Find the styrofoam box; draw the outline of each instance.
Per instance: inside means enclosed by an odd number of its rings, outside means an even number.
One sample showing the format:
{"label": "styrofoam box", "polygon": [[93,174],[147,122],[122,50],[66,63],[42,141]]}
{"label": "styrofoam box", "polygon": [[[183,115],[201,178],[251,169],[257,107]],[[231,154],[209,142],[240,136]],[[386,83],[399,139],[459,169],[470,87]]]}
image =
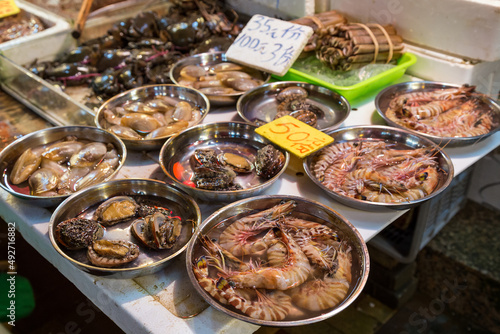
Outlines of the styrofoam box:
{"label": "styrofoam box", "polygon": [[31,35],[17,38],[0,44],[0,50],[4,55],[20,64],[24,64],[31,60],[35,59],[43,60],[59,50],[67,49],[69,45],[74,42],[69,33],[72,26],[62,18],[29,3],[21,1],[16,1],[16,4],[19,8],[36,16],[45,24],[46,29]]}
{"label": "styrofoam box", "polygon": [[407,44],[405,50],[417,56],[417,62],[408,68],[407,73],[414,76],[427,80],[459,84],[468,84],[475,85],[478,91],[488,95],[494,99],[498,99],[500,92],[500,61],[490,62],[484,62],[478,61],[474,62],[466,61],[460,58],[449,56],[448,55]]}
{"label": "styrofoam box", "polygon": [[500,1],[482,0],[366,0],[353,1],[349,0],[330,0],[330,9],[334,9],[345,15],[350,21],[366,23],[393,24],[405,41],[425,47],[464,57],[486,61],[495,61],[500,60]]}

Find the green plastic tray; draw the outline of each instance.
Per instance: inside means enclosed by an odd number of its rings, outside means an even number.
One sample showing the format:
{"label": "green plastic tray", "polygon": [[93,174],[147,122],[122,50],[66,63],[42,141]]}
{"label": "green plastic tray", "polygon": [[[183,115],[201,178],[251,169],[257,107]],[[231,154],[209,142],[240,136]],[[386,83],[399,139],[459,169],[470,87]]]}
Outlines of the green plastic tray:
{"label": "green plastic tray", "polygon": [[403,76],[407,68],[415,63],[417,59],[416,56],[410,53],[404,53],[398,61],[397,65],[390,69],[368,79],[350,86],[340,86],[334,85],[319,79],[309,74],[290,68],[286,74],[282,77],[274,75],[273,76],[276,80],[283,81],[303,81],[325,87],[334,91],[344,96],[351,103],[357,98],[367,94],[373,91],[384,87]]}

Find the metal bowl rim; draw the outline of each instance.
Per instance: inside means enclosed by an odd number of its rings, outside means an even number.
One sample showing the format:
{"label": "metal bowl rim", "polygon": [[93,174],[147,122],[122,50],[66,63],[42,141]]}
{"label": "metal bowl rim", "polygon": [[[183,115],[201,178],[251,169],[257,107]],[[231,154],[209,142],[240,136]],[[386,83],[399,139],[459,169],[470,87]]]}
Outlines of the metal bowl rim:
{"label": "metal bowl rim", "polygon": [[313,154],[303,160],[303,167],[310,180],[336,199],[345,203],[349,203],[357,208],[361,206],[377,208],[398,209],[406,209],[415,206],[436,196],[445,190],[450,184],[454,176],[454,168],[452,160],[445,151],[441,149],[438,145],[431,140],[420,135],[404,129],[380,125],[364,125],[360,126],[353,126],[345,127],[329,131],[325,134],[331,135],[337,132],[343,132],[351,130],[364,129],[378,129],[393,132],[400,132],[405,134],[408,136],[414,136],[424,143],[426,147],[431,147],[436,149],[442,156],[446,162],[449,168],[448,175],[445,182],[439,189],[420,199],[408,202],[394,203],[374,202],[357,199],[345,196],[331,190],[326,187],[314,177],[309,167]]}
{"label": "metal bowl rim", "polygon": [[[25,140],[27,141],[33,137],[38,135],[43,132],[49,132],[58,130],[63,129],[85,129],[95,131],[101,131],[113,137],[119,143],[123,153],[119,165],[113,173],[102,182],[106,182],[112,179],[119,171],[124,164],[126,160],[127,156],[127,151],[126,146],[123,141],[117,136],[103,129],[91,126],[75,125],[73,126],[59,126],[42,129],[21,137],[17,139],[4,148],[0,153],[0,162],[3,161],[3,155],[7,154],[6,152],[12,150],[14,146]],[[8,192],[14,196],[24,199],[29,200],[61,200],[67,198],[75,193],[70,194],[54,196],[38,196],[19,193],[7,187],[0,181],[0,187]]]}
{"label": "metal bowl rim", "polygon": [[[84,189],[71,195],[60,204],[52,214],[50,219],[48,228],[49,238],[53,246],[59,254],[68,260],[74,265],[95,272],[101,272],[104,274],[113,274],[140,271],[148,267],[156,266],[160,266],[182,253],[188,247],[189,243],[197,231],[201,223],[201,211],[193,198],[169,184],[157,180],[146,178],[135,178],[133,179],[116,179]],[[111,186],[115,183],[126,183],[130,181],[132,183],[138,182],[153,183],[163,186],[174,192],[192,205],[196,212],[197,221],[193,223],[193,233],[190,239],[178,251],[159,261],[132,268],[109,268],[92,265],[79,262],[68,256],[59,246],[55,239],[54,232],[55,217],[63,211],[68,202],[73,201],[73,197],[83,196],[84,193],[92,191],[96,188],[107,186]]]}
{"label": "metal bowl rim", "polygon": [[274,86],[280,87],[285,85],[294,86],[311,86],[319,89],[318,92],[324,89],[331,93],[335,97],[346,107],[346,111],[344,116],[335,124],[326,128],[319,130],[324,132],[337,127],[341,125],[347,118],[350,114],[352,108],[348,100],[342,95],[336,92],[325,87],[310,83],[299,81],[277,81],[275,82],[269,82],[245,92],[239,98],[236,104],[237,114],[248,123],[254,125],[254,123],[246,117],[243,113],[242,108],[243,101],[249,94],[257,92],[255,91],[263,90],[269,87],[274,88]]}
{"label": "metal bowl rim", "polygon": [[[149,89],[153,87],[169,87],[181,89],[185,89],[190,90],[197,94],[202,98],[206,105],[206,107],[202,109],[202,114],[200,118],[195,125],[200,124],[208,114],[210,110],[210,102],[207,96],[203,93],[191,87],[184,86],[172,84],[152,84],[138,87],[130,89],[114,96],[102,104],[97,111],[95,115],[94,120],[96,127],[105,131],[112,133],[101,126],[99,122],[104,109],[112,103],[121,98],[129,94],[134,91],[138,91],[145,90]],[[120,138],[124,143],[131,142],[129,143],[137,144],[144,143],[145,146],[153,144],[167,139],[173,136],[178,133],[168,136],[160,137],[152,139],[138,139]]]}
{"label": "metal bowl rim", "polygon": [[[259,325],[270,326],[289,327],[310,324],[324,320],[341,312],[356,300],[367,282],[370,269],[370,258],[366,243],[357,229],[353,224],[337,211],[319,202],[298,196],[288,195],[261,195],[253,197],[242,199],[229,204],[217,210],[204,220],[190,240],[186,253],[186,265],[189,277],[193,285],[200,295],[213,307],[222,312],[240,320]],[[311,203],[327,211],[333,212],[339,219],[344,224],[348,227],[355,237],[356,244],[359,245],[361,262],[359,280],[351,292],[342,302],[342,303],[329,312],[307,319],[287,321],[271,321],[255,319],[243,314],[238,313],[225,307],[214,301],[212,297],[203,289],[199,285],[191,269],[192,263],[193,248],[203,230],[212,220],[216,220],[219,215],[226,210],[246,203],[265,199],[279,199],[294,200],[298,202],[304,202]]]}
{"label": "metal bowl rim", "polygon": [[[418,84],[431,85],[442,86],[443,89],[448,88],[458,88],[464,85],[443,82],[435,81],[409,81],[396,84],[387,87],[378,93],[374,101],[377,112],[388,124],[394,127],[412,132],[425,137],[437,143],[443,142],[444,144],[451,143],[456,146],[463,146],[468,145],[469,142],[476,142],[491,135],[500,130],[500,124],[491,131],[484,135],[464,137],[445,137],[428,134],[401,126],[390,119],[386,115],[386,111],[382,111],[380,107],[380,100],[388,94],[394,90],[394,93],[404,90],[398,89],[413,84]],[[484,98],[497,109],[497,112],[500,116],[500,104],[489,96],[484,95]]]}
{"label": "metal bowl rim", "polygon": [[[171,68],[169,72],[169,76],[172,81],[175,85],[180,85],[174,75],[174,71],[180,66],[187,62],[189,62],[194,59],[202,59],[205,57],[209,57],[212,59],[216,58],[219,56],[226,59],[225,62],[230,62],[238,64],[232,61],[227,60],[225,51],[216,51],[214,52],[206,52],[197,54],[178,60]],[[202,93],[209,97],[229,97],[236,98],[241,96],[247,92],[239,92],[228,94],[210,94]],[[268,83],[272,75],[262,70],[254,69],[262,73],[265,78],[264,83]],[[247,67],[249,66],[243,65]]]}
{"label": "metal bowl rim", "polygon": [[[214,123],[201,124],[197,125],[178,133],[177,135],[172,137],[167,140],[160,150],[159,159],[160,165],[163,171],[167,176],[171,180],[178,186],[189,191],[194,191],[203,194],[213,194],[215,193],[223,195],[235,195],[244,194],[250,191],[268,186],[275,182],[287,168],[290,159],[290,155],[288,151],[280,149],[285,155],[285,163],[281,170],[276,175],[262,183],[254,187],[244,189],[228,191],[228,190],[217,191],[190,187],[181,182],[167,170],[163,158],[165,154],[164,152],[169,148],[176,139],[187,132],[196,130],[200,128],[210,128],[221,125],[237,124],[257,128],[255,125],[243,122],[212,122]],[[272,143],[264,137],[255,133],[269,143]]]}

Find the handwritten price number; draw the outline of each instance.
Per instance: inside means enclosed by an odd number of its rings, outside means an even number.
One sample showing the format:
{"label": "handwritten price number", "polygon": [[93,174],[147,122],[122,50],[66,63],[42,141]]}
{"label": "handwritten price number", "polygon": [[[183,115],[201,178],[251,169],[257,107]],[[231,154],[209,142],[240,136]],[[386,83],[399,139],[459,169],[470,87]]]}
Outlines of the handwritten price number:
{"label": "handwritten price number", "polygon": [[[287,47],[282,43],[277,42],[273,43],[262,41],[257,37],[253,37],[244,32],[238,36],[234,43],[243,48],[247,48],[267,57],[262,59],[263,62],[270,62],[274,61],[273,66],[278,66],[288,63],[293,57],[295,50],[295,46],[291,46]],[[298,40],[305,32],[302,26],[290,26],[281,30],[272,26],[273,19],[257,15],[255,20],[249,22],[250,26],[247,28],[249,32],[253,31],[257,31],[273,39]]]}
{"label": "handwritten price number", "polygon": [[15,4],[12,0],[0,0],[0,18],[5,16],[10,15],[17,14],[19,11],[18,7]]}
{"label": "handwritten price number", "polygon": [[326,138],[322,138],[312,137],[310,133],[302,131],[303,132],[294,132],[291,127],[296,129],[300,128],[297,124],[291,123],[279,123],[274,125],[277,128],[270,128],[269,131],[275,134],[282,135],[289,134],[284,138],[292,143],[290,146],[297,150],[300,154],[305,154],[324,144],[327,140]]}

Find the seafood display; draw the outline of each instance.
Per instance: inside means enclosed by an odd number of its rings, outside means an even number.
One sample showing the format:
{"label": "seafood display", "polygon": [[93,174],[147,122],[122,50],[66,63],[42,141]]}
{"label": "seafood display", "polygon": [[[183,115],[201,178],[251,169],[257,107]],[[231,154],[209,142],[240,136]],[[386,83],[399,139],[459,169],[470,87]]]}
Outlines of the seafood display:
{"label": "seafood display", "polygon": [[18,38],[35,34],[46,29],[44,23],[36,16],[26,11],[21,9],[19,13],[15,15],[11,15],[0,19],[0,43],[2,43]]}
{"label": "seafood display", "polygon": [[144,140],[164,138],[168,137],[189,127],[201,121],[203,112],[201,108],[188,101],[164,95],[159,94],[153,97],[140,100],[130,100],[117,104],[106,104],[102,112],[102,116],[99,120],[100,126],[121,138],[129,140]]}
{"label": "seafood display", "polygon": [[483,99],[484,95],[476,92],[474,86],[464,85],[458,88],[426,89],[401,93],[393,96],[385,113],[386,117],[398,125],[421,133],[439,137],[471,137],[487,135],[498,123],[494,112],[489,105],[485,103]]}
{"label": "seafood display", "polygon": [[[123,196],[114,196],[101,203],[94,209],[87,209],[77,217],[62,221],[56,225],[54,232],[55,240],[61,245],[70,250],[77,250],[86,249],[86,257],[89,262],[99,267],[111,268],[121,266],[136,260],[141,252],[141,246],[154,250],[167,250],[172,248],[180,238],[184,223],[180,216],[173,216],[173,212],[167,208],[155,205],[149,199],[135,196]],[[119,229],[128,229],[139,244],[126,240],[120,240],[105,238],[106,235],[114,234],[106,229],[119,224]]]}
{"label": "seafood display", "polygon": [[286,160],[285,156],[280,150],[276,149],[273,145],[269,144],[258,150],[254,161],[250,161],[251,157],[242,155],[237,152],[231,152],[217,151],[211,148],[203,149],[196,149],[190,159],[190,163],[193,174],[191,181],[195,187],[202,189],[218,191],[231,191],[245,189],[242,185],[235,182],[237,174],[244,174],[255,173],[257,176],[267,180],[273,177],[281,171],[285,164]]}
{"label": "seafood display", "polygon": [[87,187],[101,182],[111,176],[119,166],[121,158],[116,148],[113,144],[80,139],[75,136],[67,136],[63,139],[27,149],[17,158],[13,166],[7,168],[6,172],[7,178],[4,182],[20,193],[36,196],[52,196],[67,195]]}
{"label": "seafood display", "polygon": [[[222,10],[218,2],[206,0],[187,2],[172,5],[164,15],[151,11],[144,11],[131,18],[128,18],[116,23],[105,35],[89,40],[84,41],[77,47],[57,56],[54,61],[36,62],[25,66],[33,73],[63,89],[76,86],[89,87],[92,96],[83,102],[91,108],[124,91],[144,85],[172,83],[169,76],[169,70],[174,63],[193,52],[202,52],[204,45],[216,49],[218,45],[228,46],[228,41],[232,41],[242,27],[236,23],[237,17],[236,13]],[[216,37],[221,38],[216,42],[212,42]]]}
{"label": "seafood display", "polygon": [[351,269],[352,265],[351,250],[334,229],[321,223],[308,220],[294,213],[297,203],[291,199],[267,209],[239,215],[229,223],[219,224],[206,233],[199,236],[199,247],[193,260],[192,270],[200,286],[221,304],[238,311],[252,318],[269,321],[282,321],[303,319],[329,311],[339,305],[347,296],[352,280]]}
{"label": "seafood display", "polygon": [[237,109],[239,116],[243,118],[246,122],[261,126],[286,115],[291,116],[321,131],[338,127],[348,116],[351,108],[348,101],[344,97],[329,89],[320,86],[297,81],[279,81],[265,84],[245,93],[237,102]]}
{"label": "seafood display", "polygon": [[310,169],[314,177],[327,188],[340,195],[365,201],[388,203],[402,203],[417,200],[430,195],[436,190],[441,178],[446,177],[446,172],[440,168],[437,157],[437,152],[428,147],[416,148],[410,148],[400,145],[383,141],[351,140],[332,144],[322,149],[313,157]]}
{"label": "seafood display", "polygon": [[230,62],[222,62],[214,64],[191,64],[183,66],[181,64],[179,70],[179,77],[174,79],[177,84],[194,88],[208,95],[221,95],[240,94],[263,84],[264,80],[262,73],[258,71],[245,66]]}

